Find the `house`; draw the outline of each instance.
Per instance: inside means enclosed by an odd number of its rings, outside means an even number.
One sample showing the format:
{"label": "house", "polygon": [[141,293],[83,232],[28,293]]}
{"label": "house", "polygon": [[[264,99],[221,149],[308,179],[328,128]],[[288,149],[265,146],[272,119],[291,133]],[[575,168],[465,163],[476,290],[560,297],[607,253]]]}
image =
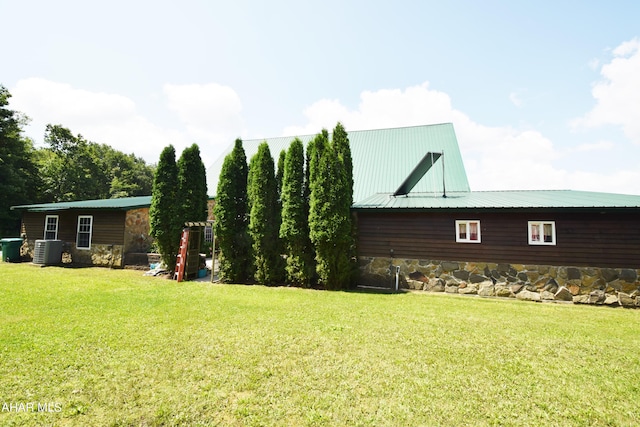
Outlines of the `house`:
{"label": "house", "polygon": [[151,247],[152,239],[149,235],[149,209],[151,202],[151,195],[114,199],[78,201],[16,206],[11,208],[22,212],[22,235],[26,237],[28,249],[26,254],[32,258],[36,240],[61,240],[66,243],[64,250],[75,264],[117,267],[124,267],[135,253],[147,253]]}
{"label": "house", "polygon": [[[87,265],[117,267],[123,267],[127,265],[148,265],[147,254],[150,250],[153,242],[150,232],[149,210],[151,203],[151,195],[122,198],[64,202],[15,206],[10,209],[22,211],[21,233],[26,239],[26,257],[33,259],[36,240],[60,240],[64,242],[64,251],[70,259],[66,260],[77,265]],[[211,218],[214,201],[210,198],[208,203],[209,219]],[[211,241],[211,228],[205,229],[205,241]]]}
{"label": "house", "polygon": [[[640,227],[637,220],[640,216],[640,196],[577,191],[511,191],[471,192],[452,123],[412,127],[348,132],[352,152],[354,181],[354,201],[352,208],[357,221],[361,284],[390,287],[397,278],[401,286],[434,291],[512,297],[536,300],[564,300],[600,304],[640,305]],[[255,154],[260,143],[266,140],[274,158],[289,147],[292,136],[242,141],[248,160]],[[209,189],[214,192],[225,153],[208,170]],[[315,135],[299,136],[304,145],[313,139]]]}
{"label": "house", "polygon": [[[564,299],[584,295],[604,303],[607,293],[617,296],[619,292],[638,295],[640,260],[640,228],[637,223],[640,212],[640,196],[574,191],[488,191],[484,192],[448,193],[446,197],[417,193],[399,197],[388,194],[377,194],[355,204],[352,209],[357,213],[359,237],[358,241],[363,273],[371,281],[384,282],[389,265],[400,266],[408,285],[424,289],[436,286],[452,292],[479,293],[483,285],[486,293],[501,292],[501,296],[516,296],[522,288],[532,292],[520,297],[555,299],[562,286],[572,295],[564,294]],[[428,280],[443,277],[443,281]]]}

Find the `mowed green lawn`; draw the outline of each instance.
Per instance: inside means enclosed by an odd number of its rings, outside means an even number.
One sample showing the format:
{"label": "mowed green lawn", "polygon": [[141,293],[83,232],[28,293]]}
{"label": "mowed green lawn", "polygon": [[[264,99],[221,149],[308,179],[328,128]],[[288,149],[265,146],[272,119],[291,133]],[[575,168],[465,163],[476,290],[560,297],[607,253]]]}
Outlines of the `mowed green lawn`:
{"label": "mowed green lawn", "polygon": [[[31,265],[0,263],[0,386],[0,425],[146,426],[163,425],[307,425],[311,426],[524,425],[628,426],[640,424],[640,311],[417,293],[391,295],[182,282],[146,277],[136,270],[39,268]],[[37,404],[49,411],[37,412]]]}

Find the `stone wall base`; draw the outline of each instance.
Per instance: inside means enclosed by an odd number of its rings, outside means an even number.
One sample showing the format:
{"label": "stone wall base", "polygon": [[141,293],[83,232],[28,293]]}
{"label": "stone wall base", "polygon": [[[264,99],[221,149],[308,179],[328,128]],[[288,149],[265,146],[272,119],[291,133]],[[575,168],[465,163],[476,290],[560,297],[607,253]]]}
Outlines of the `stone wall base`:
{"label": "stone wall base", "polygon": [[[123,268],[124,264],[123,245],[112,245],[92,244],[91,249],[85,250],[79,250],[72,244],[65,242],[63,247],[62,260],[62,264],[72,264],[84,266],[97,266]],[[30,240],[25,243],[21,249],[21,254],[24,260],[33,260],[35,241]]]}
{"label": "stone wall base", "polygon": [[123,261],[123,245],[100,245],[92,244],[90,250],[78,250],[74,245],[70,249],[71,262],[75,264],[122,268],[124,266]]}
{"label": "stone wall base", "polygon": [[635,269],[512,264],[498,263],[406,259],[378,257],[360,257],[360,284],[389,288],[395,288],[396,270],[400,266],[399,281],[399,288],[406,289],[474,295],[489,297],[505,297],[533,301],[560,301],[587,304],[632,307],[640,307],[640,271]]}

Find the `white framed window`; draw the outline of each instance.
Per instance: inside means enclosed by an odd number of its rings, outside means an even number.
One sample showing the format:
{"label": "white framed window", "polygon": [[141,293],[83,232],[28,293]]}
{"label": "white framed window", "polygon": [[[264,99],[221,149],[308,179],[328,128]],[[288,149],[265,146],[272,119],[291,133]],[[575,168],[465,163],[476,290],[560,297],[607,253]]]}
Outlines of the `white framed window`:
{"label": "white framed window", "polygon": [[480,220],[455,220],[456,230],[456,242],[473,243],[481,243],[481,237]]}
{"label": "white framed window", "polygon": [[86,215],[79,215],[78,218],[77,236],[76,243],[76,249],[91,249],[92,225],[92,221],[93,217]]}
{"label": "white framed window", "polygon": [[528,221],[528,243],[531,245],[556,245],[556,236],[555,221]]}
{"label": "white framed window", "polygon": [[206,226],[204,229],[204,239],[205,243],[212,243],[213,239],[213,230],[212,226]]}
{"label": "white framed window", "polygon": [[44,230],[44,240],[57,240],[58,234],[58,229],[59,215],[46,215],[45,219]]}

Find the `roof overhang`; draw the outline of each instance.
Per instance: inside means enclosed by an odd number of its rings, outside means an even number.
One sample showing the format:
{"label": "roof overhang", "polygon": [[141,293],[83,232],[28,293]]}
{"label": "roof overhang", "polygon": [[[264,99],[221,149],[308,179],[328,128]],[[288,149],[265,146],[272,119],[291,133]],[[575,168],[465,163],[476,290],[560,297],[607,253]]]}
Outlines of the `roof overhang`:
{"label": "roof overhang", "polygon": [[151,196],[138,196],[115,199],[104,199],[80,201],[76,201],[52,203],[13,206],[9,209],[13,210],[31,212],[49,212],[75,210],[127,210],[150,207],[151,201]]}
{"label": "roof overhang", "polygon": [[524,211],[598,211],[602,212],[611,211],[640,211],[640,196],[632,195],[565,190],[528,190],[526,191],[490,191],[468,192],[449,192],[446,197],[437,194],[423,193],[413,193],[402,196],[395,196],[390,193],[378,193],[354,204],[351,208],[356,211],[366,211],[370,210],[383,211],[448,211],[452,210],[497,211],[515,210]]}

